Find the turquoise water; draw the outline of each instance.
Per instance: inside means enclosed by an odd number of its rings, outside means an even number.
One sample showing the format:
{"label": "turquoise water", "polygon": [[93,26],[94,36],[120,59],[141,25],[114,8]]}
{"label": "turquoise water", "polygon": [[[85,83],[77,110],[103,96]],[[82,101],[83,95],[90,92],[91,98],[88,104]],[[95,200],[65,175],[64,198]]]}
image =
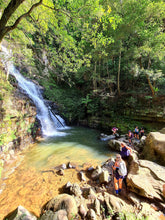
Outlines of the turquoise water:
{"label": "turquoise water", "polygon": [[26,157],[27,162],[28,166],[33,166],[39,169],[43,167],[48,168],[56,166],[63,163],[71,162],[75,163],[79,165],[83,165],[85,163],[91,163],[89,164],[97,163],[101,163],[105,161],[110,157],[114,155],[114,152],[111,152],[108,146],[108,142],[99,140],[100,132],[96,130],[82,127],[72,127],[65,130],[59,132],[59,136],[50,137],[45,139],[28,150]]}

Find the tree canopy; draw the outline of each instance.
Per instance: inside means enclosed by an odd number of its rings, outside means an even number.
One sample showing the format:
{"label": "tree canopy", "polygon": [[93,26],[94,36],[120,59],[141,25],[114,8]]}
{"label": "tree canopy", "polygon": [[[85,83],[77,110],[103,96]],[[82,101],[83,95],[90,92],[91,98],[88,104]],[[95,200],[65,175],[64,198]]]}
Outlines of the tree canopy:
{"label": "tree canopy", "polygon": [[153,96],[164,91],[165,59],[165,2],[161,0],[103,0],[37,0],[33,1],[29,0],[12,0],[10,1],[1,1],[0,5],[1,9],[0,30],[0,41],[5,38],[19,44],[24,45],[23,50],[24,56],[30,60],[29,64],[35,74],[30,71],[28,75],[43,80],[43,84],[49,88],[58,85],[65,84],[78,89],[82,90],[82,102],[92,106],[91,99],[98,99],[100,104],[109,97],[119,95],[123,93],[135,90]]}

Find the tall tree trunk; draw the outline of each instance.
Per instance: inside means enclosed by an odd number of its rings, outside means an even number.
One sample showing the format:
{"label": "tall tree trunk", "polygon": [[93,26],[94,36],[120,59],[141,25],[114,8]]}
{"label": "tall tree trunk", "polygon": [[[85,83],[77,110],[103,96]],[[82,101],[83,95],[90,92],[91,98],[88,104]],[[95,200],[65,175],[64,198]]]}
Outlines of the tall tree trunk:
{"label": "tall tree trunk", "polygon": [[110,77],[108,65],[108,58],[107,60],[107,66],[106,67],[108,79],[110,79]]}
{"label": "tall tree trunk", "polygon": [[150,79],[148,74],[146,74],[146,77],[150,88],[152,93],[152,96],[155,96],[155,91]]}
{"label": "tall tree trunk", "polygon": [[[150,88],[152,93],[152,96],[155,96],[155,92],[154,87],[151,82],[150,78],[148,74],[146,74],[146,77]],[[148,60],[148,65],[147,69],[149,69],[151,65],[151,63],[150,54]]]}
{"label": "tall tree trunk", "polygon": [[97,62],[95,60],[94,70],[93,83],[93,89],[96,90],[97,88],[96,75],[96,70]]}
{"label": "tall tree trunk", "polygon": [[107,72],[108,80],[107,84],[109,89],[110,89],[110,94],[112,94],[112,89],[110,83],[110,75],[108,65],[108,60],[107,58],[107,63],[106,68]]}
{"label": "tall tree trunk", "polygon": [[118,93],[120,96],[120,73],[121,67],[120,69],[121,63],[121,47],[120,49],[119,58],[118,69],[117,82],[117,87]]}

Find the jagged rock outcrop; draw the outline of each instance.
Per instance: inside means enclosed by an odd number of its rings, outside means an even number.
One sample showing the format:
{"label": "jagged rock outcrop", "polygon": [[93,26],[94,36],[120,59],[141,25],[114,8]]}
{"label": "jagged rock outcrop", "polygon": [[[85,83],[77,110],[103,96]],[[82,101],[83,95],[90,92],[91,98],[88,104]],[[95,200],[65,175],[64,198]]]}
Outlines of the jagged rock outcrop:
{"label": "jagged rock outcrop", "polygon": [[138,195],[151,199],[156,199],[162,201],[163,193],[163,186],[165,182],[165,167],[159,165],[153,162],[145,160],[138,160],[136,164],[138,167],[138,169],[133,169],[133,165],[131,168],[128,174],[127,179],[127,183],[130,190]]}

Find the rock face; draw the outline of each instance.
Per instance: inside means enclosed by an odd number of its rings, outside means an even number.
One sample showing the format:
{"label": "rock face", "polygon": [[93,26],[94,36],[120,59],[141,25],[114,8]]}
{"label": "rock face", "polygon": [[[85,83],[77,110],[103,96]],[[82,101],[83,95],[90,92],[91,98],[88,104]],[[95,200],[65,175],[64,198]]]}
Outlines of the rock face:
{"label": "rock face", "polygon": [[3,78],[1,83],[5,84],[2,94],[3,98],[1,99],[0,100],[0,134],[4,134],[0,137],[1,141],[0,145],[2,151],[7,151],[11,149],[22,149],[24,148],[32,142],[32,127],[34,126],[36,114],[36,109],[35,107],[25,95],[21,94],[19,90],[14,88],[10,85],[8,81],[7,81]]}
{"label": "rock face", "polygon": [[[116,112],[116,115],[126,117],[132,120],[144,121],[149,122],[161,122],[161,123],[165,122],[165,95],[158,96],[154,98],[148,100],[147,101],[145,96],[141,96],[136,95],[132,97],[132,96],[124,94],[123,96],[119,97],[114,101],[114,98],[110,98],[109,101],[109,107],[105,110],[100,109],[100,116],[90,115],[88,115],[88,118],[80,121],[79,120],[80,124],[87,126],[87,125],[93,128],[97,128],[110,131],[113,125],[112,122],[111,117],[113,117],[113,113]],[[134,101],[132,102],[131,97]]]}
{"label": "rock face", "polygon": [[[13,87],[7,80],[3,70],[0,69],[1,73],[0,84],[3,85],[0,96],[0,149],[1,155],[0,153],[0,158],[6,162],[14,158],[15,151],[21,150],[27,147],[33,140],[37,132],[37,128],[35,128],[36,114],[36,109],[35,107],[26,96],[21,94],[19,90]],[[0,170],[2,169],[1,162],[0,164]],[[11,150],[14,151],[11,156]],[[0,176],[1,178],[1,173]]]}
{"label": "rock face", "polygon": [[153,162],[145,160],[139,160],[138,162],[137,160],[136,166],[138,163],[138,169],[135,171],[132,166],[127,177],[127,182],[128,186],[132,192],[134,192],[137,194],[147,198],[153,199],[157,199],[161,201],[162,201],[163,191],[163,186],[165,182],[165,167],[159,165]]}
{"label": "rock face", "polygon": [[52,211],[57,212],[58,210],[65,209],[67,213],[68,217],[69,220],[71,220],[78,212],[78,211],[75,199],[71,196],[67,194],[61,194],[57,196],[51,200],[50,200],[46,206],[46,210],[54,210]]}
{"label": "rock face", "polygon": [[165,134],[159,133],[161,132],[150,132],[146,139],[146,143],[143,152],[143,157],[146,159],[151,160],[157,162],[162,165],[165,165]]}

